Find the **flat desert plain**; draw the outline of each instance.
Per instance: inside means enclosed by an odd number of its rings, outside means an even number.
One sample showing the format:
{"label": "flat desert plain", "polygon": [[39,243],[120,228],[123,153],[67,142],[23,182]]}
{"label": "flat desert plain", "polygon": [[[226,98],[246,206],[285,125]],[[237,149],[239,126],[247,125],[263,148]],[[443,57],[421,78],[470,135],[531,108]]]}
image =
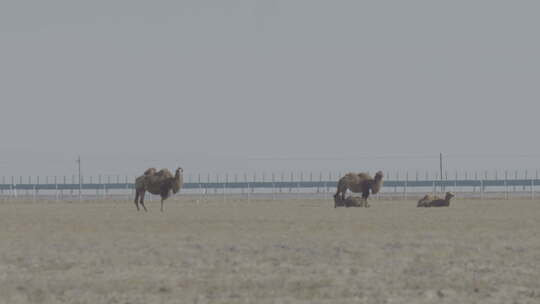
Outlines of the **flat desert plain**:
{"label": "flat desert plain", "polygon": [[416,208],[416,201],[371,201],[371,208],[333,208],[331,197],[325,200],[278,200],[210,199],[199,202],[192,198],[180,196],[165,202],[165,212],[159,212],[159,201],[147,201],[148,213],[136,211],[132,201],[34,202],[16,201],[0,203],[0,303],[540,303],[540,200],[454,200],[449,208]]}

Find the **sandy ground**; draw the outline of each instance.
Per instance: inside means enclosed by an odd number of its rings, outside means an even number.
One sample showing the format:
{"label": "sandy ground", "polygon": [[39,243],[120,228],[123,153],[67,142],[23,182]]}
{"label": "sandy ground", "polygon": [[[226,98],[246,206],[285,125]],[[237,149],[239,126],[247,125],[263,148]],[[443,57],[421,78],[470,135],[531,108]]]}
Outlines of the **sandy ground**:
{"label": "sandy ground", "polygon": [[477,201],[457,200],[448,208],[416,208],[414,201],[371,201],[372,208],[334,208],[331,200],[228,201],[216,200],[197,203],[188,197],[165,202],[165,213],[160,213],[158,201],[148,202],[149,213],[137,212],[132,202],[122,201],[39,203],[16,202],[0,204],[0,303],[393,303],[540,303],[540,201]]}

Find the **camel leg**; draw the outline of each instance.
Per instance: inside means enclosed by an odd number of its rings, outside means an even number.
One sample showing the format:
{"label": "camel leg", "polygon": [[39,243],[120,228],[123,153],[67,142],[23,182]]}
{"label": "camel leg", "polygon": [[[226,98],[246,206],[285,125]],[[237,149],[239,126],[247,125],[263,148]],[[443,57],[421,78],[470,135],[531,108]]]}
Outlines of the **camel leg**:
{"label": "camel leg", "polygon": [[139,208],[138,204],[139,196],[140,196],[139,191],[136,191],[135,200],[134,198],[134,203],[137,209],[138,212],[139,210]]}
{"label": "camel leg", "polygon": [[162,197],[161,202],[161,212],[163,212],[163,204],[164,200]]}
{"label": "camel leg", "polygon": [[140,196],[141,197],[140,199],[140,203],[143,208],[144,208],[145,212],[147,212],[147,210],[144,204],[144,200],[145,192],[142,192]]}
{"label": "camel leg", "polygon": [[369,193],[369,188],[367,191],[363,191],[362,194],[362,199],[364,208],[365,207],[369,207],[368,203],[367,199],[368,201]]}

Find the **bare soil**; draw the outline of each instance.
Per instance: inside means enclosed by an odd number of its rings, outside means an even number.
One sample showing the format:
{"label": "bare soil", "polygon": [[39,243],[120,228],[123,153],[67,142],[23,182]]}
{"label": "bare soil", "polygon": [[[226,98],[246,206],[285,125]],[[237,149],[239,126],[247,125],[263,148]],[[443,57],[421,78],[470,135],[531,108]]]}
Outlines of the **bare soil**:
{"label": "bare soil", "polygon": [[347,303],[540,303],[540,200],[453,200],[449,208],[416,208],[416,201],[370,201],[371,208],[333,208],[333,200],[260,200],[256,201],[216,199],[197,203],[194,198],[182,197],[165,201],[165,212],[159,212],[159,201],[147,201],[148,213],[137,211],[131,201],[67,202],[9,202],[0,204],[0,303]]}

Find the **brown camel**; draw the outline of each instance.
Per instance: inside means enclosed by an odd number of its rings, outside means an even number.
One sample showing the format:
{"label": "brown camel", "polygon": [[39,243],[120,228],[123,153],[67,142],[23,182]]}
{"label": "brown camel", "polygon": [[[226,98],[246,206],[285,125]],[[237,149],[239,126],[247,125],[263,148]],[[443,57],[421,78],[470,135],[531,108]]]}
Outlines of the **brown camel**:
{"label": "brown camel", "polygon": [[137,178],[135,182],[136,193],[134,203],[139,211],[139,202],[146,212],[147,210],[144,204],[144,196],[146,191],[161,196],[161,210],[163,213],[163,201],[170,196],[171,192],[176,193],[180,190],[183,184],[183,169],[179,167],[176,171],[174,177],[168,169],[163,169],[156,172],[156,168],[150,168],[145,171],[143,175]]}
{"label": "brown camel", "polygon": [[432,201],[437,199],[441,199],[439,197],[434,195],[428,194],[427,194],[417,202],[417,207],[427,207],[427,203],[428,204]]}
{"label": "brown camel", "polygon": [[455,196],[454,194],[450,192],[446,192],[445,199],[436,199],[430,202],[428,206],[429,207],[449,207],[450,203],[450,200]]}
{"label": "brown camel", "polygon": [[421,199],[418,203],[417,207],[449,207],[450,201],[455,196],[454,194],[450,192],[446,192],[445,197],[444,199],[439,198],[439,197],[428,194]]}
{"label": "brown camel", "polygon": [[[373,178],[366,173],[348,173],[338,181],[337,190],[336,194],[334,196],[336,202],[339,198],[341,201],[345,201],[345,195],[348,189],[349,190],[355,193],[362,193],[362,199],[365,200],[364,207],[369,207],[367,200],[371,191],[372,194],[375,194],[379,192],[382,186],[383,182],[383,175],[382,171],[378,171]],[[334,207],[337,207],[336,203]]]}
{"label": "brown camel", "polygon": [[349,196],[343,201],[340,196],[336,196],[338,197],[334,197],[335,202],[335,206],[340,207],[368,207],[370,206],[366,204],[368,202],[367,201],[360,197],[356,196]]}
{"label": "brown camel", "polygon": [[[154,168],[151,168],[147,169],[144,173],[144,175],[153,175],[158,172],[157,171],[155,168]],[[164,170],[160,170],[162,171],[166,170],[169,171],[166,169],[162,169]]]}

